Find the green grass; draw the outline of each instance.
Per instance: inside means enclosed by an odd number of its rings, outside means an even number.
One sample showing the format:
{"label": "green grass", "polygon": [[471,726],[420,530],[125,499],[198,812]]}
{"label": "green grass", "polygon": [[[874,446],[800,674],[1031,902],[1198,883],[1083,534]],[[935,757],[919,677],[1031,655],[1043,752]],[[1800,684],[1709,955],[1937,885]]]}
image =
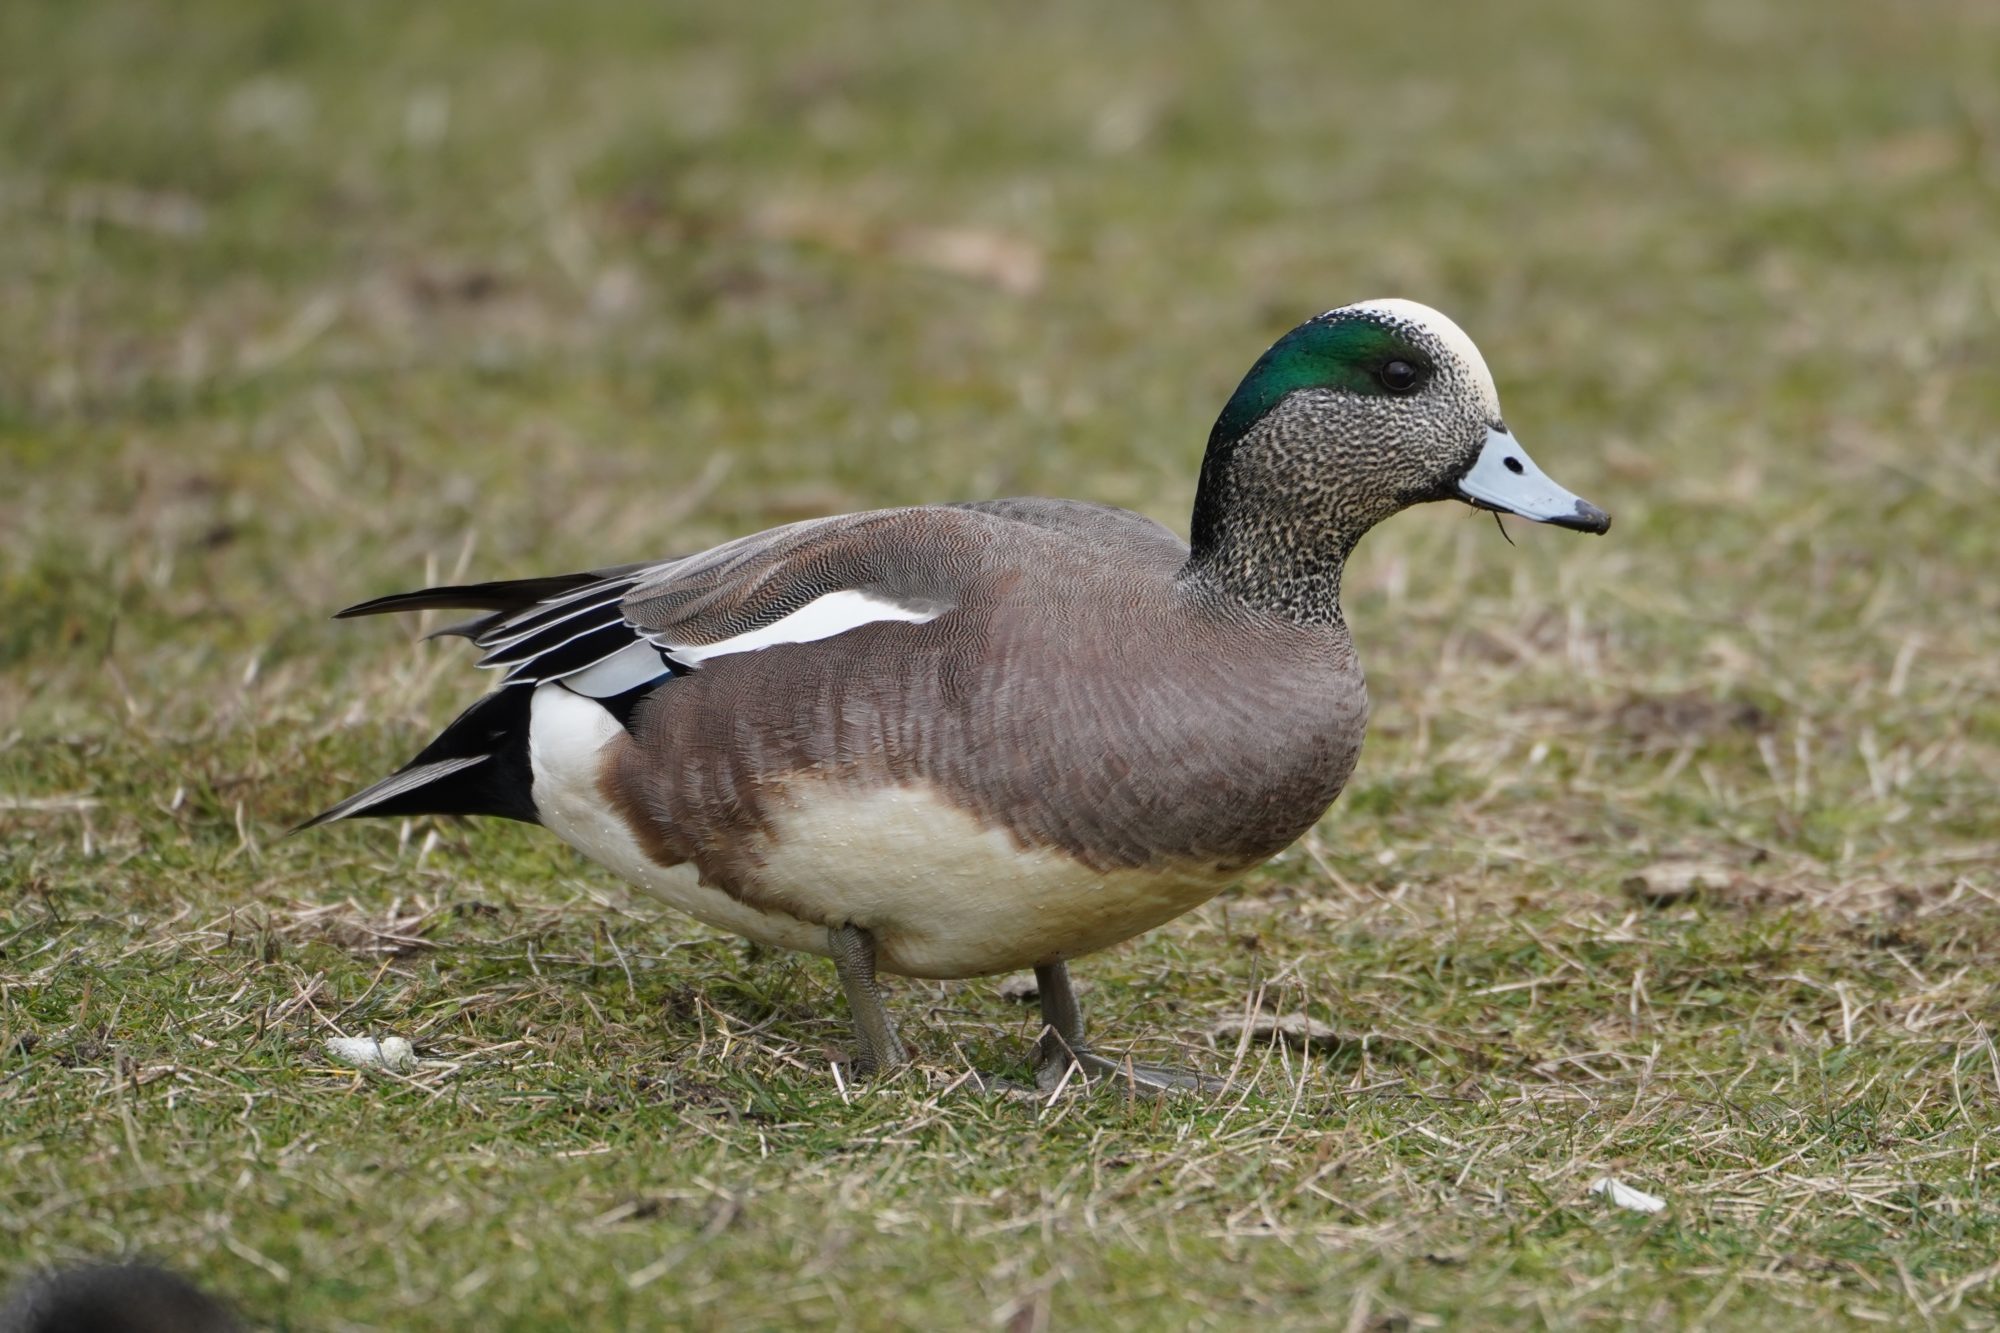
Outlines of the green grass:
{"label": "green grass", "polygon": [[[1983,1326],[2000,1323],[2000,1052],[2000,523],[2000,12],[1987,3],[1332,5],[946,7],[105,4],[0,5],[0,1278],[88,1257],[142,1253],[197,1275],[270,1327],[1606,1327]],[[481,685],[463,652],[386,623],[329,624],[334,607],[441,575],[519,576],[681,551],[777,521],[854,507],[1025,492],[1102,499],[1184,523],[1205,429],[1252,358],[1304,313],[1388,293],[1444,307],[1482,342],[1516,430],[1552,475],[1618,516],[1602,542],[1432,506],[1372,535],[1347,581],[1376,720],[1354,787],[1308,842],[1203,910],[1077,969],[1103,1043],[1236,1074],[1215,1103],[998,1102],[948,1089],[969,1067],[1022,1071],[1034,1022],[990,982],[896,987],[921,1070],[883,1088],[836,1084],[845,1017],[827,966],[745,947],[639,901],[533,829],[415,823],[282,836],[291,822],[402,760]],[[334,1033],[405,1034],[425,1059],[407,1078],[336,1070],[320,1051]],[[1318,1017],[1344,1039],[1303,1053],[1212,1034],[1254,1007]],[[1709,866],[1700,894],[1661,903],[1627,889],[1670,862]],[[1656,1217],[1614,1210],[1586,1189],[1608,1173],[1668,1200]]]}

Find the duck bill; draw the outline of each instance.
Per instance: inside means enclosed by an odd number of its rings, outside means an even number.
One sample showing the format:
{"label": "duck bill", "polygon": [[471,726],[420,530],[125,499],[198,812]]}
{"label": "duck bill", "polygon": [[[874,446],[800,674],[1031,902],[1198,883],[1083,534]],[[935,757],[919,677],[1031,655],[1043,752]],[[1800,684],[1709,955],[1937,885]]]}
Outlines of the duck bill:
{"label": "duck bill", "polygon": [[1517,515],[1534,521],[1594,534],[1604,534],[1612,521],[1606,512],[1564,489],[1544,474],[1504,427],[1492,427],[1471,468],[1457,483],[1457,497],[1479,508]]}

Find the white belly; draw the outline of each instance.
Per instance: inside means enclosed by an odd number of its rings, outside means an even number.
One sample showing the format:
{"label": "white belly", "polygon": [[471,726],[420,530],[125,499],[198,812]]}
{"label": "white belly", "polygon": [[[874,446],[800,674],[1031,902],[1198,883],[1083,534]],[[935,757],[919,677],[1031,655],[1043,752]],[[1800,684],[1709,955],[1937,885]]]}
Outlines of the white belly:
{"label": "white belly", "polygon": [[620,733],[619,723],[593,701],[550,684],[534,695],[529,736],[535,801],[543,823],[571,846],[646,892],[710,924],[767,945],[826,954],[828,926],[854,924],[874,935],[881,970],[926,978],[985,975],[1086,954],[1139,934],[1207,900],[1229,877],[1200,872],[1120,871],[1102,874],[1058,852],[1022,849],[1002,830],[988,828],[923,788],[882,789],[859,794],[809,782],[793,789],[789,805],[773,798],[773,835],[762,851],[757,895],[787,903],[787,912],[760,910],[701,880],[691,864],[665,868],[650,858],[597,790],[602,747]]}

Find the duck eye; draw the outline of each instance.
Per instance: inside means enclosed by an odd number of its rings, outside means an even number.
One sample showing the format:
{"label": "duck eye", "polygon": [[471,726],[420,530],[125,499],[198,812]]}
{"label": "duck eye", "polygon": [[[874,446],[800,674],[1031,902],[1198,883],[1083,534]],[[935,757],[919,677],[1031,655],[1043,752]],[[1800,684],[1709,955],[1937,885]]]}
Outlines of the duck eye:
{"label": "duck eye", "polygon": [[1419,368],[1409,361],[1398,359],[1384,363],[1377,374],[1386,389],[1394,393],[1407,393],[1418,387],[1422,378]]}

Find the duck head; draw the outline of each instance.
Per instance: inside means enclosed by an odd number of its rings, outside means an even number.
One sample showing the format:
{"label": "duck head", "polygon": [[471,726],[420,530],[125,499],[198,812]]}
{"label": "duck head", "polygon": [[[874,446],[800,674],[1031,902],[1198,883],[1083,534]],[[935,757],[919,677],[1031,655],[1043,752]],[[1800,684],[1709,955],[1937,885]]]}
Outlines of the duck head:
{"label": "duck head", "polygon": [[1303,620],[1336,616],[1339,568],[1360,537],[1382,519],[1414,504],[1444,499],[1597,535],[1609,528],[1610,515],[1555,483],[1535,464],[1503,419],[1492,374],[1472,340],[1446,315],[1415,302],[1386,298],[1340,307],[1308,320],[1279,339],[1251,368],[1223,410],[1209,437],[1192,524],[1193,565],[1224,577],[1242,595]]}

